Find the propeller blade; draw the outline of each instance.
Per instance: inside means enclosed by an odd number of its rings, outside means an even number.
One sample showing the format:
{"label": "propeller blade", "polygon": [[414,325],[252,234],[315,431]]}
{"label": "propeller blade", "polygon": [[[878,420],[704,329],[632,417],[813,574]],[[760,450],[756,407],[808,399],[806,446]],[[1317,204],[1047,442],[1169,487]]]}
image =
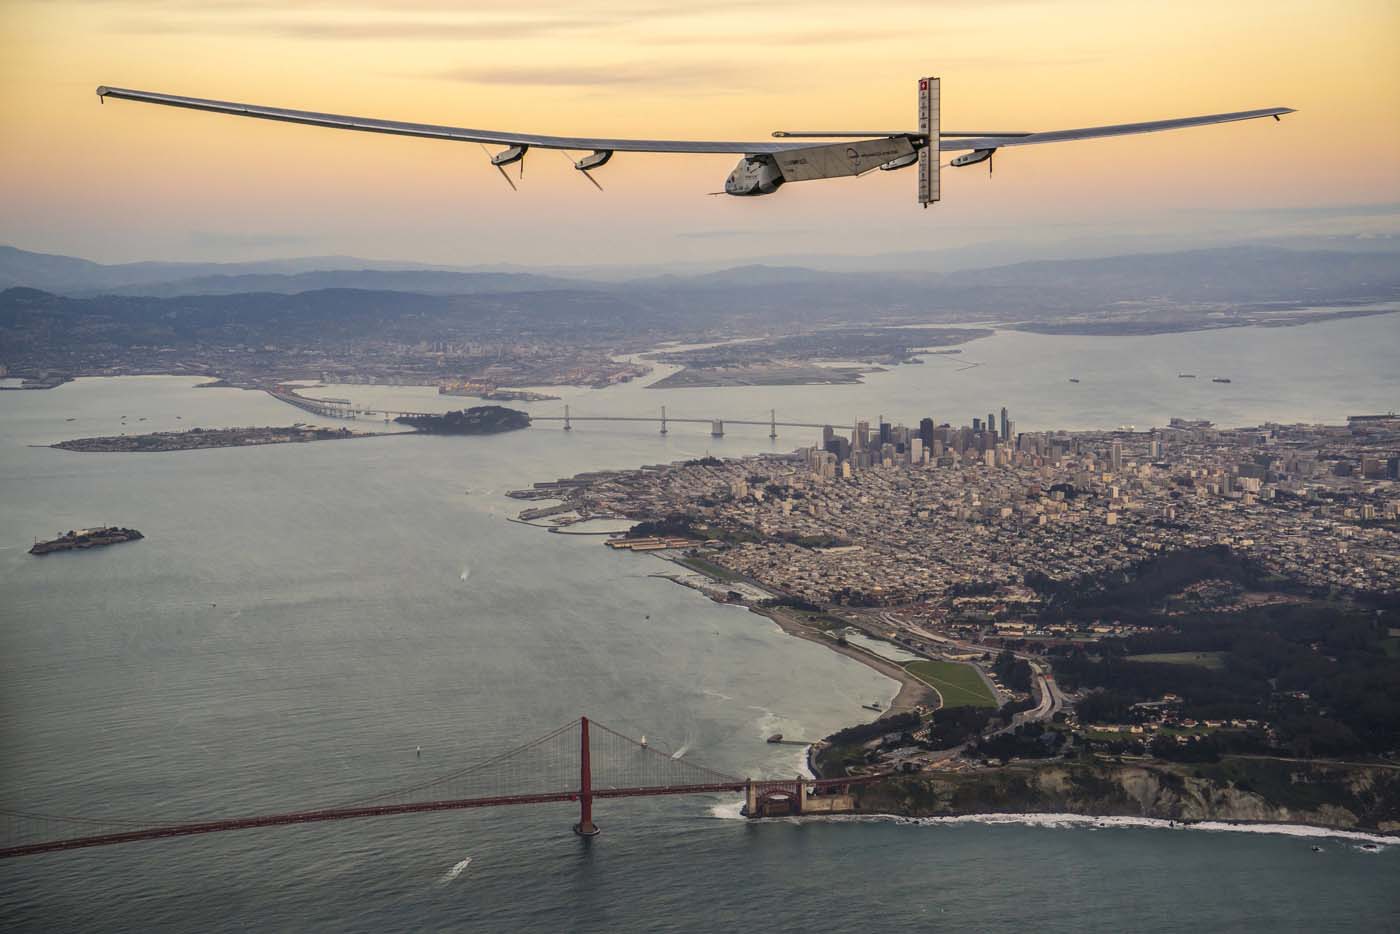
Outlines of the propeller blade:
{"label": "propeller blade", "polygon": [[580,170],[583,175],[600,191],[604,190],[600,183],[595,179],[589,171],[585,170]]}
{"label": "propeller blade", "polygon": [[498,165],[496,167],[504,179],[513,191],[519,191],[514,181],[511,180],[503,167]]}

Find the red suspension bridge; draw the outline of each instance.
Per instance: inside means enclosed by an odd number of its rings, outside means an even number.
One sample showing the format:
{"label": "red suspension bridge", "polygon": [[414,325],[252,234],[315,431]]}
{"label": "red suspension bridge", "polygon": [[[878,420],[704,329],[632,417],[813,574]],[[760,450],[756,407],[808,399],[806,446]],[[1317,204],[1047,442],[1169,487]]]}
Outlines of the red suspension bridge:
{"label": "red suspension bridge", "polygon": [[275,814],[170,822],[65,816],[1,809],[0,858],[219,832],[496,806],[577,802],[581,811],[574,832],[589,837],[600,832],[592,816],[593,801],[603,799],[739,792],[746,794],[746,814],[752,818],[777,814],[834,813],[853,808],[848,786],[869,781],[879,776],[825,780],[802,779],[756,780],[727,776],[581,717],[539,738],[493,758],[425,782],[322,808]]}

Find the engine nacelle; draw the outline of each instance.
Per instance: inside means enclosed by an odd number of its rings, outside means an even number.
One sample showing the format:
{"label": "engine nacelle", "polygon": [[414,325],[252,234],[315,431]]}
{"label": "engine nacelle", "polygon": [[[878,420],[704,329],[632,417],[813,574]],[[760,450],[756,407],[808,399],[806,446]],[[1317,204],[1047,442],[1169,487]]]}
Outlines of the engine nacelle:
{"label": "engine nacelle", "polygon": [[920,155],[916,151],[879,165],[881,171],[892,171],[908,167],[917,164]]}
{"label": "engine nacelle", "polygon": [[739,162],[727,178],[725,184],[725,194],[737,196],[753,196],[770,194],[776,191],[785,181],[782,171],[770,155],[747,156]]}
{"label": "engine nacelle", "polygon": [[949,164],[953,167],[962,167],[977,164],[990,159],[994,154],[997,149],[981,149],[953,158]]}

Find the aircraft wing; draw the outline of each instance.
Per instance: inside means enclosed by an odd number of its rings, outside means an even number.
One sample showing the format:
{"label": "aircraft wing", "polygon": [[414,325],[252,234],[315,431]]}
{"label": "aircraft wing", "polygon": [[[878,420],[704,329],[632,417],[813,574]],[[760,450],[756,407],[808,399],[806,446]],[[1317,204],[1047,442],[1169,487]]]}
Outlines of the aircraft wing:
{"label": "aircraft wing", "polygon": [[1269,117],[1276,117],[1295,112],[1292,108],[1276,107],[1255,110],[1136,123],[1031,133],[1011,136],[992,136],[951,139],[943,136],[941,143],[941,150],[989,150],[1007,147],[1103,138],[1178,129]]}
{"label": "aircraft wing", "polygon": [[820,146],[824,144],[763,141],[707,141],[620,139],[552,136],[415,123],[287,109],[103,86],[95,91],[100,98],[115,98],[248,117],[340,129],[469,142],[567,150],[591,150],[621,152],[767,154]]}

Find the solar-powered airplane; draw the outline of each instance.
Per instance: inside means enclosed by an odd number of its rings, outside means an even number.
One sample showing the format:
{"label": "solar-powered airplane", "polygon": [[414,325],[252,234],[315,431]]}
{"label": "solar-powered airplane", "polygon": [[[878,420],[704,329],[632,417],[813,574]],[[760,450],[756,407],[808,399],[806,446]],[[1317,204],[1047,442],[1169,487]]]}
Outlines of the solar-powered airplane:
{"label": "solar-powered airplane", "polygon": [[519,162],[522,177],[524,156],[532,148],[590,153],[572,162],[595,186],[602,187],[590,173],[608,163],[616,152],[685,153],[737,153],[743,156],[726,180],[723,193],[738,196],[770,195],[789,182],[862,175],[875,169],[890,171],[918,165],[918,201],[925,207],[940,199],[940,153],[963,152],[946,163],[951,167],[965,167],[986,161],[990,172],[993,155],[1002,148],[1137,134],[1285,115],[1295,111],[1281,107],[1136,123],[1039,132],[977,131],[947,131],[940,128],[940,78],[919,79],[917,131],[777,131],[772,134],[778,141],[702,141],[568,137],[463,128],[303,111],[102,86],[95,90],[100,99],[114,98],[242,116],[332,128],[506,146],[490,159],[512,188],[516,187],[504,167]]}

